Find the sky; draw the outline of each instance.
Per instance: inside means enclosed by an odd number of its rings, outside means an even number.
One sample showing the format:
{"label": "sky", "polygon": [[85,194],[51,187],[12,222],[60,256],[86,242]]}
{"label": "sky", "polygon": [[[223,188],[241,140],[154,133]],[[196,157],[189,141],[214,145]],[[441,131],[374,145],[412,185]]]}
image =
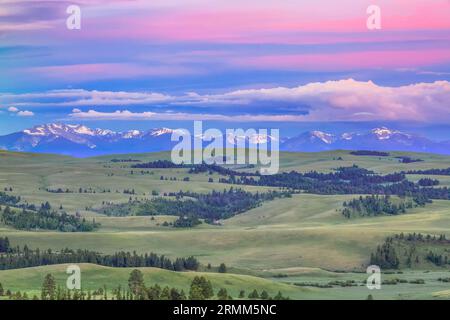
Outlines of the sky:
{"label": "sky", "polygon": [[[43,123],[54,122],[83,123],[104,128],[146,128],[167,125],[174,127],[196,120],[233,127],[278,127],[295,129],[319,126],[338,131],[349,125],[361,129],[373,124],[388,124],[450,139],[450,0],[151,0],[83,0],[71,1],[1,0],[0,5],[0,135]],[[67,7],[77,5],[81,10],[81,30],[71,30],[66,27]],[[369,16],[367,9],[371,4],[380,7],[381,29],[369,30],[366,23]]]}

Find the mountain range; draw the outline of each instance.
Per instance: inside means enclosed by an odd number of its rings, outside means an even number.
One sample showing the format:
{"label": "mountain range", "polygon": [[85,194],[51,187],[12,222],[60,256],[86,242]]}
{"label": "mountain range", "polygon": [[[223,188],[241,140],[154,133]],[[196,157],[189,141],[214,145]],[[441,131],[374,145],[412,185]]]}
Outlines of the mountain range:
{"label": "mountain range", "polygon": [[[18,151],[61,154],[79,157],[84,157],[108,154],[151,152],[171,150],[176,143],[171,141],[171,136],[175,129],[163,128],[157,128],[146,131],[134,130],[123,132],[117,132],[105,129],[92,129],[84,125],[76,124],[51,123],[37,126],[32,128],[6,135],[0,137],[0,149],[14,151]],[[351,132],[340,134],[335,134],[318,131],[308,131],[292,137],[284,137],[280,139],[280,151],[304,151],[311,152],[340,149],[353,150],[400,151],[425,152],[443,154],[450,154],[450,141],[433,141],[424,137],[395,130],[384,127],[380,127],[364,132]],[[247,139],[253,142],[275,139],[274,137],[262,135],[253,135]],[[227,137],[227,139],[235,141],[243,137]]]}

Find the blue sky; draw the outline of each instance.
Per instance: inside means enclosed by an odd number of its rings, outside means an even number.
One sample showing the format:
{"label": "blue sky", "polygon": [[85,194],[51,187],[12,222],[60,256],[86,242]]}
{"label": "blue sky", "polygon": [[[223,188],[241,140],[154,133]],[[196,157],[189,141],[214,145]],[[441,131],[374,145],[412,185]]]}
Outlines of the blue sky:
{"label": "blue sky", "polygon": [[67,30],[66,23],[68,1],[6,1],[0,3],[0,135],[42,123],[60,121],[114,129],[187,126],[194,120],[210,121],[210,126],[257,127],[279,127],[288,132],[312,128],[338,131],[349,126],[362,131],[369,126],[387,124],[444,139],[448,136],[450,89],[450,2],[446,0],[377,1],[381,10],[382,29],[368,31],[366,9],[373,2],[364,0],[342,1],[321,0],[313,1],[235,0],[143,1],[108,0],[77,1],[82,13],[82,30]]}

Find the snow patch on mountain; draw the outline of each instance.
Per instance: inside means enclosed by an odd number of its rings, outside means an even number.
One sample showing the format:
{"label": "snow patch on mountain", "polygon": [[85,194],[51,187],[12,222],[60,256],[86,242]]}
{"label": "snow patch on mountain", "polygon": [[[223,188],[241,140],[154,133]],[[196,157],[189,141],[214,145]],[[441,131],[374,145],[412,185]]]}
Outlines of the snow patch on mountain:
{"label": "snow patch on mountain", "polygon": [[324,142],[324,143],[329,144],[333,143],[335,139],[334,135],[330,134],[320,131],[312,131],[311,134],[312,137],[317,138]]}

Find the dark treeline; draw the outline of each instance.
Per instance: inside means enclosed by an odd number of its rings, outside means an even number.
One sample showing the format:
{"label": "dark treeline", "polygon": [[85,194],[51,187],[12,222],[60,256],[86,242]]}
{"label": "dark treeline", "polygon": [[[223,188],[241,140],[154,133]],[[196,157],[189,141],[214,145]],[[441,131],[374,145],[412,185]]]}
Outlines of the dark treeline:
{"label": "dark treeline", "polygon": [[123,162],[141,162],[141,160],[131,159],[132,158],[128,159],[115,159],[117,158],[109,160],[114,163]]}
{"label": "dark treeline", "polygon": [[208,172],[211,174],[215,172],[221,175],[228,176],[256,176],[260,174],[256,173],[240,172],[215,164],[208,164],[204,163],[200,164],[176,164],[170,161],[166,160],[158,160],[156,161],[150,162],[132,165],[131,168],[160,168],[164,169],[169,168],[189,168],[189,173],[192,174],[204,173]]}
{"label": "dark treeline", "polygon": [[413,201],[408,201],[402,200],[398,203],[393,202],[390,196],[383,196],[373,195],[364,197],[360,196],[359,198],[350,200],[343,203],[343,208],[342,213],[346,218],[350,218],[356,216],[368,216],[391,215],[396,215],[406,213],[407,209],[413,208]]}
{"label": "dark treeline", "polygon": [[204,163],[202,164],[192,166],[189,172],[195,174],[209,172],[211,175],[214,171],[215,172],[221,175],[228,176],[259,176],[258,172],[254,173],[248,172],[240,172],[230,169],[221,166],[216,164],[206,164]]}
{"label": "dark treeline", "polygon": [[402,234],[397,234],[392,237],[388,237],[382,245],[378,246],[375,252],[371,254],[370,261],[370,265],[377,265],[383,269],[398,269],[402,264],[406,267],[411,267],[416,264],[416,265],[425,260],[430,262],[438,266],[442,266],[448,263],[450,260],[446,255],[435,253],[431,250],[424,254],[418,249],[419,247],[430,246],[437,249],[440,246],[444,246],[444,252],[448,252],[448,247],[450,244],[450,240],[446,239],[446,235],[441,235],[437,236],[433,235],[424,235],[420,233],[406,234],[400,233]]}
{"label": "dark treeline", "polygon": [[199,266],[199,262],[194,257],[170,259],[162,255],[151,253],[140,254],[121,251],[108,255],[103,255],[97,252],[86,250],[78,250],[64,249],[60,251],[44,250],[37,249],[32,250],[25,246],[22,249],[18,247],[9,249],[8,252],[0,254],[0,270],[25,268],[38,266],[59,264],[72,263],[88,263],[111,267],[152,267],[175,271],[193,270],[197,270]]}
{"label": "dark treeline", "polygon": [[450,168],[445,168],[447,169],[436,169],[418,170],[411,170],[406,172],[406,174],[428,175],[450,175]]}
{"label": "dark treeline", "polygon": [[218,181],[225,183],[288,188],[294,190],[302,190],[307,193],[331,195],[338,194],[359,194],[382,195],[396,195],[402,197],[410,197],[428,199],[437,199],[450,200],[450,192],[447,187],[439,188],[425,188],[417,184],[406,180],[405,173],[396,173],[385,175],[379,175],[365,169],[354,165],[353,167],[346,167],[338,168],[336,172],[332,173],[319,173],[315,171],[305,173],[301,173],[294,171],[281,173],[273,175],[263,175],[256,177],[258,178],[245,176],[241,177],[230,176],[229,178],[222,178]]}
{"label": "dark treeline", "polygon": [[370,261],[370,265],[376,265],[383,269],[398,269],[400,262],[398,258],[395,245],[393,243],[393,238],[388,238],[382,245],[377,247],[376,252],[371,254]]}
{"label": "dark treeline", "polygon": [[11,250],[10,243],[8,237],[2,238],[1,236],[0,239],[0,253],[6,253],[10,251]]}
{"label": "dark treeline", "polygon": [[447,239],[445,234],[442,234],[438,236],[434,235],[429,235],[431,234],[424,235],[420,233],[410,233],[405,235],[404,233],[400,233],[393,236],[392,238],[396,240],[404,241],[409,242],[425,243],[438,244],[450,244],[450,240]]}
{"label": "dark treeline", "polygon": [[428,261],[434,264],[434,265],[442,267],[450,264],[450,259],[448,255],[440,253],[436,253],[430,250],[427,255],[426,257],[427,261]]}
{"label": "dark treeline", "polygon": [[388,152],[373,151],[367,150],[358,150],[350,152],[350,154],[358,156],[375,156],[386,157],[390,155]]}
{"label": "dark treeline", "polygon": [[439,185],[439,180],[427,178],[423,178],[418,181],[418,185],[423,186],[421,187],[426,187]]}
{"label": "dark treeline", "polygon": [[400,162],[403,163],[407,164],[410,163],[419,162],[423,162],[423,160],[422,159],[407,157],[409,156],[400,156],[395,158],[400,159]]}
{"label": "dark treeline", "polygon": [[5,205],[14,206],[18,204],[21,200],[21,198],[6,194],[7,193],[1,192],[0,193],[0,205]]}
{"label": "dark treeline", "polygon": [[[0,297],[8,297],[12,300],[27,300],[31,299],[36,300],[208,300],[212,299],[225,300],[232,300],[233,298],[225,288],[219,288],[216,295],[211,282],[203,276],[195,276],[192,280],[187,293],[182,289],[167,286],[163,287],[157,284],[149,287],[144,281],[144,274],[139,270],[135,269],[130,274],[128,280],[128,286],[119,286],[108,291],[106,284],[94,291],[76,290],[70,290],[57,286],[57,282],[55,278],[52,274],[47,274],[42,282],[40,298],[36,295],[28,296],[27,292],[13,292],[8,289],[4,290],[0,282]],[[250,288],[249,299],[276,300],[289,300],[289,297],[284,297],[280,291],[275,295],[272,298],[267,291],[263,289],[260,294],[255,288],[252,292]],[[246,294],[245,290],[240,290],[238,298],[243,299]]]}
{"label": "dark treeline", "polygon": [[157,160],[157,161],[135,164],[130,167],[135,168],[153,168],[157,169],[160,168],[164,169],[169,168],[183,168],[187,167],[186,165],[182,164],[176,164],[171,161],[167,160]]}
{"label": "dark treeline", "polygon": [[94,218],[92,222],[78,216],[70,215],[65,212],[59,213],[51,209],[49,202],[41,205],[40,209],[34,210],[28,210],[24,208],[20,209],[12,209],[7,205],[3,210],[0,206],[0,221],[7,225],[11,226],[17,229],[26,230],[46,229],[47,230],[56,230],[64,232],[85,232],[92,231],[98,228],[99,224],[95,222]]}
{"label": "dark treeline", "polygon": [[141,215],[172,215],[181,217],[174,226],[184,227],[188,227],[199,223],[197,219],[201,218],[210,223],[220,219],[225,219],[259,206],[264,201],[268,201],[282,197],[289,197],[291,193],[285,192],[274,191],[263,193],[252,193],[244,191],[240,189],[231,188],[222,192],[216,191],[207,194],[203,194],[188,192],[168,193],[169,196],[175,197],[175,201],[163,198],[156,198],[144,202],[138,201],[132,201],[126,204],[121,204],[106,206],[100,210],[101,213],[112,216]]}

